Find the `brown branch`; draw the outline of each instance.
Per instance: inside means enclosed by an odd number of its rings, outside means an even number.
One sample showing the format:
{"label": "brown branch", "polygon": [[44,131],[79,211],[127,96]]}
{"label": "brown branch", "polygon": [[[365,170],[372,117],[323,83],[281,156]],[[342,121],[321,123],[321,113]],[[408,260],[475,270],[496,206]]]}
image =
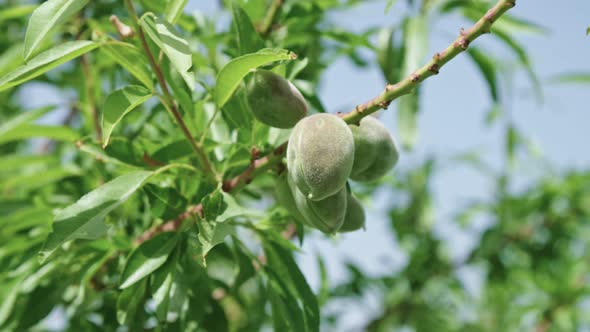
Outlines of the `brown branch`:
{"label": "brown branch", "polygon": [[147,40],[136,13],[131,0],[126,0],[125,2],[134,22],[141,44],[150,64],[156,75],[158,81],[166,100],[163,100],[163,104],[167,110],[171,113],[187,139],[196,153],[203,168],[205,175],[214,179],[215,181],[215,172],[203,148],[195,139],[190,132],[179,111],[174,99],[171,94],[159,63],[155,59],[148,45]]}
{"label": "brown branch", "polygon": [[[471,28],[462,32],[461,36],[442,52],[436,54],[429,63],[399,83],[387,86],[384,92],[379,96],[364,104],[358,106],[351,112],[341,116],[348,124],[357,123],[364,117],[380,109],[387,107],[391,101],[405,94],[409,93],[419,84],[427,78],[438,73],[439,69],[457,55],[467,49],[468,45],[479,36],[490,31],[491,25],[502,15],[511,8],[515,6],[516,0],[499,0],[495,6],[491,9]],[[241,174],[223,183],[224,192],[236,192],[249,183],[257,176],[275,166],[280,164],[286,150],[287,142],[285,142],[268,155],[259,159],[254,159],[250,166]],[[163,231],[175,231],[179,229],[183,221],[203,209],[200,205],[190,205],[186,212],[174,219],[149,230],[137,239],[140,243]]]}
{"label": "brown branch", "polygon": [[430,62],[407,77],[398,83],[393,85],[388,84],[383,92],[378,96],[360,105],[356,106],[354,110],[341,117],[348,123],[357,123],[364,117],[381,109],[387,109],[391,102],[401,96],[411,93],[421,83],[429,77],[438,74],[441,68],[452,59],[467,49],[470,44],[477,38],[485,33],[489,33],[492,25],[495,21],[505,13],[516,5],[516,0],[499,0],[487,13],[470,28],[466,30],[462,30],[459,37],[443,51],[435,54]]}

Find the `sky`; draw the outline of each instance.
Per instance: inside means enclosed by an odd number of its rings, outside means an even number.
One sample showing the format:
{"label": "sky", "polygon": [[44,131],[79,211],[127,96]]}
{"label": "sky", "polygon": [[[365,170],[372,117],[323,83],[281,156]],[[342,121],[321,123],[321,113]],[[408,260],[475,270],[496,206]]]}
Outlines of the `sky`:
{"label": "sky", "polygon": [[[582,0],[563,2],[544,0],[520,0],[510,14],[539,24],[547,30],[545,34],[512,34],[524,46],[543,85],[543,102],[535,99],[530,83],[521,71],[508,70],[500,90],[504,101],[503,107],[510,115],[511,123],[534,143],[541,156],[523,159],[514,170],[514,191],[522,190],[537,177],[548,172],[562,173],[569,170],[590,168],[590,155],[588,151],[590,115],[588,104],[588,86],[556,84],[553,78],[560,74],[574,72],[590,72],[590,38],[584,34],[590,22],[590,2]],[[414,151],[402,153],[397,169],[412,169],[430,156],[446,159],[465,152],[478,151],[486,162],[496,171],[505,170],[506,162],[503,152],[506,121],[502,120],[492,126],[486,125],[484,119],[492,104],[486,85],[476,68],[466,56],[460,55],[442,69],[440,75],[425,81],[419,118],[419,137]],[[366,231],[347,234],[334,239],[317,234],[307,238],[299,262],[311,285],[317,289],[319,282],[316,253],[325,257],[331,282],[338,282],[345,278],[344,261],[352,260],[374,275],[391,274],[405,266],[406,257],[389,231],[388,220],[382,213],[393,197],[381,191],[370,201]],[[434,230],[439,237],[447,241],[449,253],[459,262],[473,246],[477,245],[478,235],[491,221],[483,219],[465,231],[454,222],[453,217],[460,207],[473,200],[491,198],[495,184],[469,166],[444,167],[436,172],[432,188],[435,195]],[[341,59],[329,67],[322,80],[319,97],[328,108],[335,111],[350,110],[357,104],[376,96],[385,84],[377,67],[356,68],[347,59]],[[329,17],[330,21],[351,31],[362,31],[371,26],[389,25],[400,20],[404,9],[403,1],[399,1],[388,13],[384,13],[384,1],[368,1],[352,10],[336,13]],[[471,25],[456,14],[437,18],[430,27],[430,55],[443,49],[454,40],[461,28],[466,28]],[[359,303],[346,303],[349,314],[343,324],[348,331],[358,328],[379,310],[378,296],[372,294]],[[489,35],[485,35],[472,44],[508,65],[516,61],[513,55]],[[189,1],[187,9],[213,13],[219,11],[215,1]],[[458,273],[469,289],[477,290],[479,273],[465,268]],[[395,136],[396,130],[395,102],[381,118]]]}
{"label": "sky", "polygon": [[[590,155],[588,151],[590,115],[588,104],[588,86],[555,84],[551,79],[559,74],[573,72],[590,72],[590,38],[584,34],[590,23],[590,1],[520,0],[511,14],[542,25],[547,31],[545,35],[525,34],[513,35],[525,48],[544,87],[544,99],[542,103],[534,99],[529,83],[521,71],[512,72],[511,85],[502,85],[501,93],[508,101],[503,106],[509,111],[514,125],[535,143],[542,155],[539,159],[528,159],[515,170],[515,190],[521,190],[539,175],[551,171],[562,173],[572,169],[590,169]],[[413,151],[403,151],[397,169],[412,169],[431,156],[444,159],[470,151],[479,151],[486,162],[497,171],[506,168],[503,153],[505,121],[490,127],[485,124],[485,114],[493,106],[486,85],[475,67],[465,55],[459,55],[442,69],[440,74],[424,83],[419,120],[419,138]],[[349,260],[357,262],[371,275],[391,274],[404,267],[406,257],[389,231],[389,220],[383,215],[392,198],[385,192],[380,192],[366,203],[368,207],[367,230],[332,238],[315,233],[307,237],[299,261],[310,284],[317,289],[319,282],[316,254],[321,254],[326,260],[330,281],[337,282],[345,279],[345,271],[342,263]],[[438,169],[432,187],[435,197],[434,228],[437,235],[448,242],[450,255],[458,261],[477,243],[479,233],[490,221],[484,219],[470,230],[461,229],[452,218],[458,208],[473,200],[491,197],[495,184],[468,166],[454,166]],[[360,69],[355,67],[347,60],[341,59],[329,67],[322,80],[319,96],[328,109],[336,111],[350,110],[356,105],[378,95],[385,83],[376,65]],[[400,20],[404,11],[404,1],[399,1],[388,13],[384,13],[385,1],[367,1],[351,10],[339,12],[329,16],[330,21],[351,31],[361,31],[372,26],[389,25]],[[434,54],[452,42],[461,28],[469,28],[469,23],[457,16],[450,15],[436,19],[430,27],[429,53]],[[376,296],[368,296],[362,303],[348,304],[347,330],[358,328],[380,308]],[[489,35],[485,35],[472,44],[503,61],[514,62],[515,58]],[[200,11],[208,15],[219,15],[218,1],[189,0],[186,12]],[[35,98],[45,104],[59,103],[58,95],[31,83],[22,95],[41,94],[47,98]],[[396,103],[381,116],[384,123],[396,136]],[[476,288],[478,281],[477,272],[460,271],[467,287]],[[29,100],[29,108],[40,106]],[[227,16],[221,16],[220,22],[228,22]],[[364,56],[373,61],[371,52]]]}

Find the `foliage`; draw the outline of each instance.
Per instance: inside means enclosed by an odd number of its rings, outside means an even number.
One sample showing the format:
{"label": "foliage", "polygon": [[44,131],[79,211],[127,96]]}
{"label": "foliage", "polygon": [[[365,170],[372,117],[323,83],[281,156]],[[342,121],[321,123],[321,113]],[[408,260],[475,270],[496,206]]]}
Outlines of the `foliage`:
{"label": "foliage", "polygon": [[[264,329],[308,331],[336,328],[340,316],[323,311],[331,303],[347,299],[357,300],[367,292],[379,291],[382,308],[365,328],[381,332],[407,326],[419,331],[513,331],[536,328],[571,330],[583,323],[589,273],[586,254],[590,197],[590,175],[580,172],[541,181],[523,193],[510,192],[508,174],[492,175],[499,182],[495,199],[472,204],[456,218],[468,222],[481,213],[495,221],[465,261],[453,262],[444,254],[442,242],[432,234],[430,180],[437,164],[432,162],[401,172],[393,180],[354,185],[365,200],[380,188],[393,190],[394,203],[390,206],[391,234],[401,240],[409,258],[407,266],[386,276],[370,277],[350,263],[350,279],[339,285],[324,285],[317,295],[295,261],[308,229],[273,200],[277,177],[284,170],[283,157],[289,132],[257,122],[250,110],[244,88],[254,69],[262,68],[287,78],[300,90],[314,112],[328,111],[318,92],[322,74],[342,56],[361,68],[370,65],[373,55],[387,83],[404,82],[403,89],[367,105],[373,112],[405,93],[398,106],[400,140],[407,149],[416,144],[421,93],[416,86],[462,50],[462,44],[451,44],[448,58],[434,58],[422,77],[411,76],[425,60],[430,20],[455,12],[475,23],[474,38],[492,23],[482,18],[492,1],[407,1],[399,24],[355,33],[329,20],[332,12],[354,8],[360,1],[313,0],[221,1],[232,22],[220,28],[215,17],[184,12],[187,0],[72,0],[24,1],[8,0],[0,3],[0,271],[0,329],[4,331],[43,330],[49,315],[66,320],[65,330],[78,331],[150,330],[165,331],[255,331]],[[495,23],[490,36],[511,50],[533,86],[539,85],[527,54],[513,37],[517,32],[544,33],[541,27],[507,14]],[[497,108],[503,102],[495,59],[478,46],[467,53],[479,69]],[[27,100],[35,99],[27,88],[36,84],[58,95],[63,104],[27,110]],[[470,294],[457,276],[459,269],[482,267],[482,294]],[[506,153],[512,158],[527,142],[512,125],[506,133]],[[382,1],[385,12],[401,6],[402,1]],[[357,122],[364,116],[356,107],[348,121]]]}

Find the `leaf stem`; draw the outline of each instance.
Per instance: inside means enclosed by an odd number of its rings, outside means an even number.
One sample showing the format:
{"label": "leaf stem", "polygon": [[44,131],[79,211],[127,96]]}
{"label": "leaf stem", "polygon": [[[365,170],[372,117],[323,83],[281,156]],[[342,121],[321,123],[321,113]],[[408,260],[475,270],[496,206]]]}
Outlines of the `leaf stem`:
{"label": "leaf stem", "polygon": [[214,179],[218,179],[210,161],[201,145],[197,142],[190,132],[180,113],[169,89],[160,66],[156,61],[150,49],[146,38],[133,5],[132,0],[125,0],[126,5],[129,12],[133,19],[141,44],[160,85],[165,98],[162,100],[163,104],[168,111],[175,119],[182,131],[196,153],[202,166],[205,175]]}
{"label": "leaf stem", "polygon": [[273,24],[276,18],[283,3],[283,0],[273,0],[269,8],[259,29],[259,33],[263,36],[267,36],[271,32]]}

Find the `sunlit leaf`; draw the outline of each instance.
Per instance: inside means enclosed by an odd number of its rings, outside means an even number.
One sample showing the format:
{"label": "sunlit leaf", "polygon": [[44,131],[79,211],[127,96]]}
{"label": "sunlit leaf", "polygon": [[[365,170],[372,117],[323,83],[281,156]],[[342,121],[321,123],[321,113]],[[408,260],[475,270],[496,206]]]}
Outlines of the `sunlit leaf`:
{"label": "sunlit leaf", "polygon": [[264,65],[274,62],[284,60],[292,60],[296,58],[294,54],[286,50],[278,49],[264,49],[254,53],[248,54],[234,59],[225,65],[218,74],[215,90],[215,101],[218,107],[222,107],[232,95],[237,88],[244,77],[252,70]]}
{"label": "sunlit leaf", "polygon": [[42,41],[47,38],[50,31],[63,23],[80,10],[88,3],[88,0],[47,0],[35,9],[29,20],[24,41],[24,60],[27,61],[36,54]]}
{"label": "sunlit leaf", "polygon": [[52,231],[49,235],[45,243],[43,248],[39,254],[42,262],[48,257],[65,242],[75,239],[95,239],[104,235],[106,230],[106,226],[103,221],[104,217],[111,211],[126,201],[136,190],[140,188],[153,173],[146,171],[135,171],[118,177],[83,196],[75,203],[60,211],[55,217],[52,224]]}
{"label": "sunlit leaf", "polygon": [[142,83],[147,88],[151,91],[154,89],[147,61],[143,52],[138,49],[135,45],[122,42],[111,41],[103,44],[101,51],[118,63]]}

